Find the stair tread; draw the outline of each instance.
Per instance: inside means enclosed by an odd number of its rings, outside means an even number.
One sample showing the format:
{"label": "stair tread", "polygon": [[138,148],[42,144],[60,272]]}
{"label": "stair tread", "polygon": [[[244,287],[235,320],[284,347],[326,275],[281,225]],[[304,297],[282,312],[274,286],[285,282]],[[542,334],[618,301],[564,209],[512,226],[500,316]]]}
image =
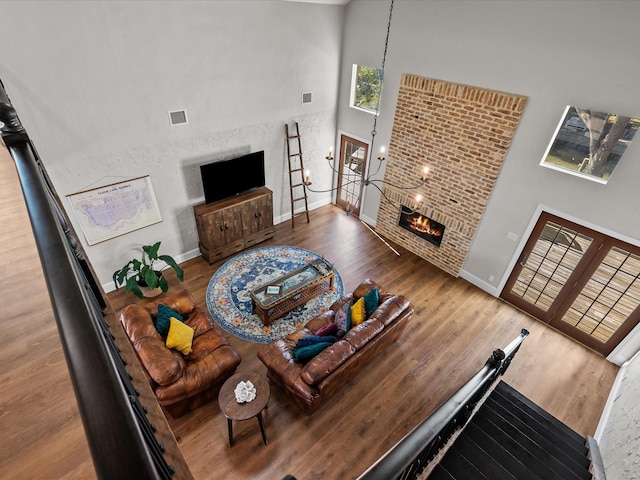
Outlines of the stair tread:
{"label": "stair tread", "polygon": [[456,480],[456,478],[454,477],[442,467],[438,464],[430,474],[428,478],[431,480]]}
{"label": "stair tread", "polygon": [[553,453],[559,459],[571,465],[588,469],[590,463],[585,454],[577,451],[554,435],[550,435],[546,432],[541,432],[525,422],[524,419],[503,408],[493,397],[489,397],[482,408],[488,409],[497,417],[496,420],[504,423],[516,429],[526,436],[542,448]]}
{"label": "stair tread", "polygon": [[486,476],[492,479],[509,480],[521,480],[509,472],[495,459],[489,455],[475,442],[465,434],[461,434],[456,440],[445,455],[449,455],[450,451],[454,450],[472,462],[476,469],[481,472]]}
{"label": "stair tread", "polygon": [[[544,410],[510,386],[504,382],[500,382],[492,394],[499,402],[498,397],[505,400],[525,414],[536,420],[540,425],[544,426],[548,429],[554,429],[557,436],[562,438],[575,449],[584,455],[588,450],[586,446],[586,439],[582,437],[576,432],[549,413]],[[503,404],[506,409],[507,404]]]}
{"label": "stair tread", "polygon": [[472,419],[472,423],[504,447],[508,447],[511,454],[530,469],[547,479],[555,478],[559,480],[585,480],[585,474],[589,475],[589,471],[582,467],[557,456],[555,449],[547,449],[537,443],[500,417],[485,404]]}
{"label": "stair tread", "polygon": [[457,479],[472,478],[475,480],[492,480],[486,476],[476,467],[472,461],[463,455],[457,450],[451,448],[440,462],[440,464],[445,471],[450,474],[451,478]]}
{"label": "stair tread", "polygon": [[504,469],[514,476],[519,480],[536,480],[543,478],[546,480],[564,480],[559,476],[555,475],[552,471],[542,468],[543,475],[538,475],[540,465],[529,452],[519,451],[517,443],[512,439],[505,435],[501,435],[491,429],[491,434],[471,421],[465,428],[465,434],[473,441],[480,446],[485,453],[493,458],[502,465]]}

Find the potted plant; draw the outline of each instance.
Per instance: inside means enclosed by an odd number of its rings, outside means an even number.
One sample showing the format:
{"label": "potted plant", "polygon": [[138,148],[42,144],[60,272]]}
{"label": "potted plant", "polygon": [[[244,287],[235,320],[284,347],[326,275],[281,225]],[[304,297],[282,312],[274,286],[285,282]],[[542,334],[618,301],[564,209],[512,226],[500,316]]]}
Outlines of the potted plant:
{"label": "potted plant", "polygon": [[174,270],[178,279],[182,282],[184,275],[184,271],[180,268],[172,257],[167,255],[157,255],[161,242],[158,242],[150,246],[142,246],[142,255],[140,260],[136,259],[132,259],[120,269],[113,273],[113,280],[117,290],[121,285],[125,285],[125,292],[131,292],[140,298],[156,296],[160,294],[168,291],[169,286],[161,271],[154,267],[155,262],[159,260],[165,263]]}

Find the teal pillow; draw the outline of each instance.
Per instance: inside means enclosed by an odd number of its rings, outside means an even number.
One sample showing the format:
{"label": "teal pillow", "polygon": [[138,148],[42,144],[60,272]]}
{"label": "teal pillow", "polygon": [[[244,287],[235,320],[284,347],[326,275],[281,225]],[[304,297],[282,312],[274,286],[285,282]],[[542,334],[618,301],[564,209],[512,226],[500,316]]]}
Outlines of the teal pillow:
{"label": "teal pillow", "polygon": [[376,310],[379,304],[379,294],[378,289],[379,288],[375,287],[368,292],[364,296],[366,318],[369,318],[372,313]]}
{"label": "teal pillow", "polygon": [[323,342],[294,349],[294,358],[295,362],[300,363],[305,363],[329,346],[333,343]]}
{"label": "teal pillow", "polygon": [[170,318],[175,318],[178,320],[183,321],[183,317],[177,312],[167,306],[163,304],[158,304],[158,311],[155,326],[159,333],[164,337],[166,337],[169,331],[170,323]]}
{"label": "teal pillow", "polygon": [[333,343],[337,342],[337,337],[333,336],[317,336],[311,335],[304,337],[300,338],[296,344],[296,348],[301,348],[306,346],[313,345],[319,343]]}

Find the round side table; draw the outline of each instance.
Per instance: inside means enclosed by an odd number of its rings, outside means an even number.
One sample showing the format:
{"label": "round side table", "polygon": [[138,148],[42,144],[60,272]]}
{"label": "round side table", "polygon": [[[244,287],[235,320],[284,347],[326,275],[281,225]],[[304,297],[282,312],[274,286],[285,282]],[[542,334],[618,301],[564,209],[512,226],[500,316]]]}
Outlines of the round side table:
{"label": "round side table", "polygon": [[[270,397],[270,388],[267,379],[263,376],[254,372],[241,372],[235,374],[225,381],[219,392],[218,401],[220,410],[227,419],[229,442],[230,447],[234,446],[233,431],[233,421],[239,421],[246,420],[257,417],[261,432],[264,445],[268,445],[262,416],[262,412],[267,406],[268,401]],[[237,385],[244,381],[249,381],[256,387],[256,396],[251,402],[238,403],[236,399],[234,391]]]}

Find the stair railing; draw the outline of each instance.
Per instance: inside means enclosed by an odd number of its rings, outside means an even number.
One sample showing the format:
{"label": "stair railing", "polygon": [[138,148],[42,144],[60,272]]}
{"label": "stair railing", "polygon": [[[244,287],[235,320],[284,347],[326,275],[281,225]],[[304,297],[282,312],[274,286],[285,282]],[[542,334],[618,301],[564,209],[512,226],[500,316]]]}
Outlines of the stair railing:
{"label": "stair railing", "polygon": [[457,430],[464,426],[480,402],[499,377],[503,375],[529,332],[523,328],[521,332],[504,350],[496,349],[481,370],[472,377],[466,384],[402,439],[360,476],[356,480],[413,480],[417,478]]}
{"label": "stair railing", "polygon": [[75,235],[66,222],[66,217],[56,202],[55,192],[40,164],[38,156],[0,80],[0,117],[2,138],[15,162],[21,184],[53,310],[95,469],[98,478],[113,479],[137,478],[152,479],[171,479],[175,472],[163,457],[164,447],[156,440],[154,425],[147,419],[145,407],[141,404],[103,315],[106,304]]}

